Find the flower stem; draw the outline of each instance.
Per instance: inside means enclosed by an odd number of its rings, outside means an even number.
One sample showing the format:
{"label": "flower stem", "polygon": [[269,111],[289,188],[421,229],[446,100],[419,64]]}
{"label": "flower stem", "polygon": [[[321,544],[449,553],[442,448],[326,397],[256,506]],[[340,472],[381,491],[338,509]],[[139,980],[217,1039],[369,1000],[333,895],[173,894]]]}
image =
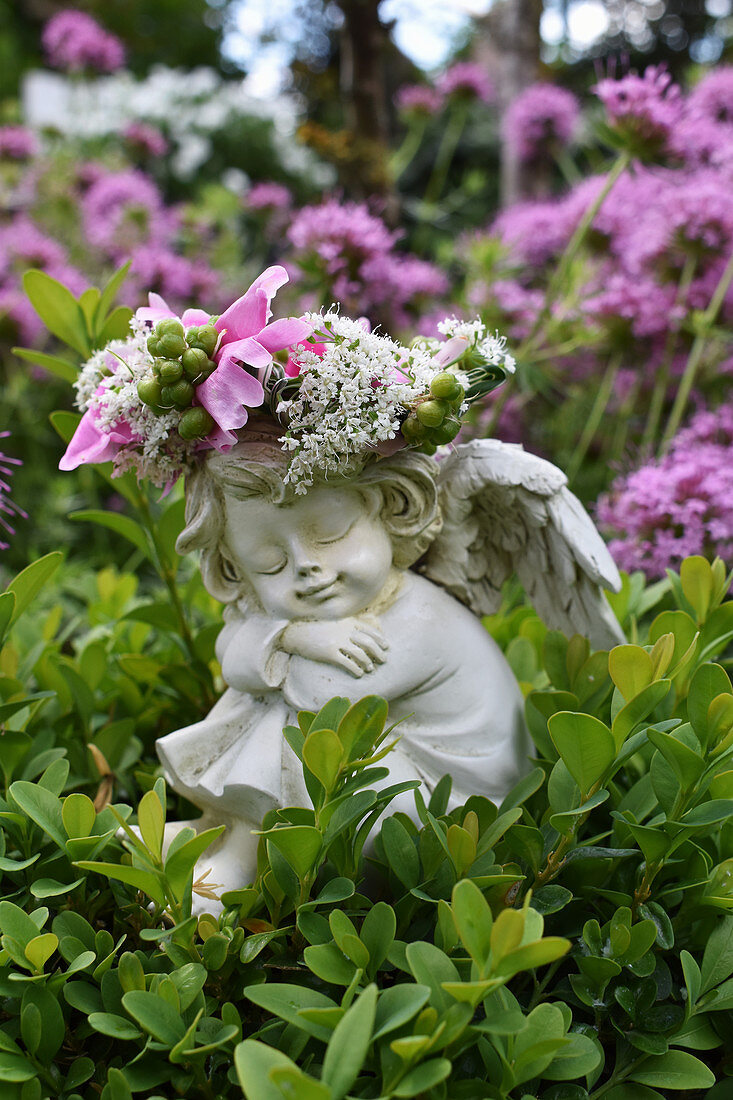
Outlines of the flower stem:
{"label": "flower stem", "polygon": [[424,195],[424,205],[429,206],[434,205],[442,194],[450,167],[459,141],[464,130],[468,114],[467,104],[458,101],[450,115],[441,140],[436,156],[433,170]]}
{"label": "flower stem", "polygon": [[597,431],[608,405],[621,361],[621,353],[617,353],[611,357],[603,377],[590,413],[584,427],[580,438],[568,464],[566,472],[571,485],[579,471]]}
{"label": "flower stem", "polygon": [[680,425],[708,338],[715,323],[726,294],[733,279],[733,254],[732,254],[714,292],[709,305],[700,318],[696,336],[682,377],[662,440],[660,449],[662,454],[667,451]]}
{"label": "flower stem", "polygon": [[419,117],[409,128],[400,146],[393,155],[390,162],[390,166],[393,182],[397,183],[412,162],[422,143],[427,123],[427,117]]}
{"label": "flower stem", "polygon": [[[647,420],[642,439],[642,450],[651,449],[657,434],[669,383],[671,362],[677,340],[677,331],[671,323],[667,335],[663,357],[653,391]],[[682,271],[675,298],[675,310],[685,302],[696,269],[696,258],[688,254]]]}

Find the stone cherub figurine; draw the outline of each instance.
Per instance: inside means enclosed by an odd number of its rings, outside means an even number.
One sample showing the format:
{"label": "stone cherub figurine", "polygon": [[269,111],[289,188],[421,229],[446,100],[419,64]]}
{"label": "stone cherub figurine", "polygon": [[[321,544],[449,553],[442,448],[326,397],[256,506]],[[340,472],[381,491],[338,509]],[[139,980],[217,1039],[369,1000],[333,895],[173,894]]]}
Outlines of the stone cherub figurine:
{"label": "stone cherub figurine", "polygon": [[[194,828],[224,823],[228,828],[201,861],[212,881],[231,889],[254,878],[258,828],[266,810],[307,802],[301,771],[281,732],[300,709],[317,710],[331,697],[386,697],[402,737],[387,759],[391,782],[418,779],[430,791],[444,774],[452,774],[454,803],[478,792],[499,801],[526,768],[527,744],[520,691],[505,659],[476,616],[498,609],[502,584],[514,571],[548,626],[586,634],[601,647],[622,639],[602,590],[619,586],[618,574],[604,545],[558,468],[517,448],[487,439],[450,447],[470,406],[515,369],[502,337],[487,333],[482,322],[448,319],[438,327],[447,340],[416,340],[408,347],[335,312],[271,320],[271,301],[288,274],[272,266],[218,318],[194,308],[177,317],[157,295],[132,320],[128,339],[113,341],[85,364],[76,387],[83,416],[60,465],[113,461],[115,473],[130,469],[162,486],[186,473],[186,525],[177,543],[181,552],[199,550],[204,584],[226,607],[217,651],[228,690],[206,718],[158,740],[158,751],[171,785],[202,811]],[[412,796],[403,794],[392,806],[414,814]],[[167,825],[167,840],[184,823]]]}
{"label": "stone cherub figurine", "polygon": [[[401,739],[387,759],[391,782],[418,778],[430,791],[446,772],[453,777],[453,805],[478,792],[499,802],[525,769],[528,750],[521,695],[508,663],[475,615],[497,610],[502,582],[515,571],[549,626],[589,635],[599,645],[616,644],[621,635],[599,586],[616,587],[618,575],[599,535],[556,467],[513,446],[487,440],[460,445],[442,461],[408,451],[370,463],[348,481],[323,482],[299,497],[286,482],[287,460],[276,441],[243,441],[226,455],[212,454],[188,481],[186,527],[179,539],[179,551],[200,550],[202,575],[209,591],[227,606],[217,649],[228,691],[204,720],[158,740],[157,748],[171,785],[204,812],[196,828],[225,823],[229,826],[218,847],[203,858],[213,882],[232,888],[254,878],[258,827],[265,812],[273,807],[309,804],[299,764],[281,733],[300,709],[317,710],[331,696],[382,695],[389,703],[391,720],[400,720]],[[405,793],[392,806],[415,815],[412,796]]]}

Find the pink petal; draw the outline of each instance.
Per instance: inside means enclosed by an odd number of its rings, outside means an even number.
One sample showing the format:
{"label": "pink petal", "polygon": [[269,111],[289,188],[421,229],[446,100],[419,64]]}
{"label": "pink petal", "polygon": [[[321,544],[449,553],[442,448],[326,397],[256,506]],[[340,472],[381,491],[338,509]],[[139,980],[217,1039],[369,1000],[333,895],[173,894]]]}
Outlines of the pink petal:
{"label": "pink petal", "polygon": [[181,318],[182,322],[185,327],[206,325],[210,320],[211,315],[201,309],[191,308],[185,310]]}
{"label": "pink petal", "polygon": [[197,400],[210,414],[221,429],[228,432],[242,427],[249,417],[246,406],[256,407],[262,404],[264,397],[264,391],[261,383],[232,361],[223,361],[217,368],[196,390]]}
{"label": "pink petal", "polygon": [[267,269],[255,280],[248,290],[223,313],[216,323],[216,327],[219,332],[226,331],[225,342],[253,335],[260,331],[271,315],[270,302],[279,288],[288,281],[288,274],[284,267],[276,265]]}
{"label": "pink petal", "polygon": [[100,463],[112,460],[120,448],[120,443],[125,441],[122,432],[108,433],[102,432],[96,423],[94,410],[89,409],[83,416],[59,463],[59,469],[66,471],[72,470],[83,464]]}
{"label": "pink petal", "polygon": [[210,434],[198,445],[197,450],[202,450],[215,449],[221,452],[226,452],[232,448],[237,442],[237,436],[235,432],[225,430],[216,425]]}
{"label": "pink petal", "polygon": [[149,321],[154,324],[160,320],[175,317],[176,315],[161,296],[151,291],[148,296],[149,300],[149,307],[142,307],[137,310],[135,316],[142,321]]}
{"label": "pink petal", "polygon": [[[300,367],[291,353],[284,368],[286,376],[291,377],[297,377],[300,373]],[[322,343],[310,343],[306,345],[299,343],[294,347],[312,351],[321,358],[325,353],[326,345]]]}
{"label": "pink petal", "polygon": [[288,317],[280,319],[269,324],[257,334],[257,342],[270,352],[274,352],[303,341],[311,334],[314,328],[313,324],[301,318]]}
{"label": "pink petal", "polygon": [[440,348],[432,357],[433,363],[438,366],[445,366],[454,362],[466,351],[469,345],[467,337],[455,336],[444,343]]}
{"label": "pink petal", "polygon": [[258,339],[251,337],[224,345],[215,355],[218,364],[237,362],[243,362],[250,366],[257,368],[267,367],[272,361],[272,354],[261,345]]}
{"label": "pink petal", "polygon": [[245,294],[231,305],[219,318],[215,324],[216,330],[222,334],[221,341],[222,345],[255,335],[266,325],[269,313],[269,301],[266,294],[263,290],[251,288]]}

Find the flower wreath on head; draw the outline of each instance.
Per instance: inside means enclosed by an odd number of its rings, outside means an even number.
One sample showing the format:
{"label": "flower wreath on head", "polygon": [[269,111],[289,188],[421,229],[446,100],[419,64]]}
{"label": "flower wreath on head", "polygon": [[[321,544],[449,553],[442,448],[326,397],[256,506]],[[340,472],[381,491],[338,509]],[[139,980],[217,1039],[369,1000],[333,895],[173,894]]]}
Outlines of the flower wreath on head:
{"label": "flower wreath on head", "polygon": [[449,317],[437,327],[446,340],[418,338],[408,347],[370,329],[367,321],[343,317],[335,309],[272,321],[271,301],[288,278],[284,267],[270,267],[218,318],[194,307],[177,316],[156,293],[132,318],[128,338],[112,341],[86,361],[76,384],[78,406],[84,414],[59,465],[64,470],[111,460],[118,475],[130,469],[160,486],[169,486],[209,450],[228,451],[246,432],[251,409],[270,418],[290,459],[287,479],[303,493],[316,477],[348,473],[350,461],[372,452],[378,457],[406,446],[430,454],[455,439],[469,405],[500,384],[515,367],[502,336],[488,334],[482,321],[462,322]]}

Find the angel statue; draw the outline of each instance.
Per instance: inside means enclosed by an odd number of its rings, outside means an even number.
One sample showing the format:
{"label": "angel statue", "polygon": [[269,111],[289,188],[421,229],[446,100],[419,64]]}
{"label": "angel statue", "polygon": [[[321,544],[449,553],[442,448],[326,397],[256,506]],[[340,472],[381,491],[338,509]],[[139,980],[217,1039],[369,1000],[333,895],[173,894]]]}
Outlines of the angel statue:
{"label": "angel statue", "polygon": [[[505,658],[478,618],[499,608],[502,583],[515,573],[548,627],[585,635],[602,648],[624,640],[602,589],[618,590],[620,578],[602,540],[558,468],[516,446],[489,439],[453,444],[467,409],[515,369],[502,337],[488,334],[482,323],[448,319],[438,327],[446,340],[417,339],[408,347],[334,311],[271,321],[270,302],[288,274],[273,266],[217,319],[196,308],[177,317],[157,295],[132,320],[130,337],[96,353],[83,369],[76,389],[83,418],[60,465],[111,460],[118,471],[130,468],[164,486],[186,473],[186,515],[177,550],[199,552],[203,584],[226,608],[216,650],[227,691],[204,719],[160,738],[156,748],[171,786],[203,812],[198,819],[166,826],[167,842],[182,825],[227,827],[203,860],[211,881],[228,890],[255,880],[259,823],[269,809],[310,804],[299,764],[282,733],[301,710],[316,711],[333,696],[385,697],[401,737],[387,758],[390,784],[418,779],[429,793],[446,773],[453,778],[452,805],[478,793],[499,802],[526,769],[529,748],[520,689]],[[404,792],[391,806],[415,816],[413,795]]]}

